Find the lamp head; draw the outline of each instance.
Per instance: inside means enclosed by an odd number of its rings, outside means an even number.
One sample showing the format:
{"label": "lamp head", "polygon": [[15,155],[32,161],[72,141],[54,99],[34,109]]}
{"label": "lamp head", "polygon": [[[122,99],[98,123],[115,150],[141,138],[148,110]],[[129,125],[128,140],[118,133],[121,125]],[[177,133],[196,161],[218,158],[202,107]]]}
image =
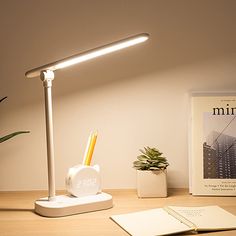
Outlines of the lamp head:
{"label": "lamp head", "polygon": [[137,35],[108,44],[88,51],[71,56],[51,63],[44,65],[28,71],[24,75],[28,78],[32,78],[40,76],[41,72],[47,70],[53,71],[67,67],[76,64],[95,58],[104,55],[123,49],[140,43],[144,42],[149,38],[149,34],[145,33],[142,33]]}

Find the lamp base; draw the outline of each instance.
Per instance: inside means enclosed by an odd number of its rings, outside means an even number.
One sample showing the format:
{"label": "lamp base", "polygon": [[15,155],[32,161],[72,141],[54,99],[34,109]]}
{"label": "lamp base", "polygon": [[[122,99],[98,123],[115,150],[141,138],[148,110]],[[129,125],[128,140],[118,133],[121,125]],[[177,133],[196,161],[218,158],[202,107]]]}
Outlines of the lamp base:
{"label": "lamp base", "polygon": [[95,195],[92,195],[83,197],[79,197],[79,198],[68,195],[62,195],[56,196],[54,200],[49,201],[48,198],[42,198],[38,200],[36,200],[35,205],[35,212],[40,215],[48,217],[60,217],[65,216],[82,213],[101,210],[107,209],[113,207],[113,205],[112,196],[106,193],[101,192]]}

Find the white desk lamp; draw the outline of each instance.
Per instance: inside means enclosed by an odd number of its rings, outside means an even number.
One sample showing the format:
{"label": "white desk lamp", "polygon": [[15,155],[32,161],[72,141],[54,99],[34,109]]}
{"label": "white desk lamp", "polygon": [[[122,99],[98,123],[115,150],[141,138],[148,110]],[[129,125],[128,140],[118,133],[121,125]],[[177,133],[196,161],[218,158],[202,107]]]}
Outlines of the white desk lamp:
{"label": "white desk lamp", "polygon": [[66,58],[55,62],[44,65],[26,72],[25,75],[28,78],[40,77],[43,82],[45,97],[46,132],[47,140],[47,154],[48,176],[48,197],[40,199],[35,202],[35,212],[44,216],[55,217],[68,215],[91,211],[106,209],[112,207],[112,196],[102,192],[98,194],[84,197],[73,197],[68,195],[56,196],[55,189],[54,153],[53,132],[52,107],[52,96],[51,92],[52,82],[54,78],[54,71],[79,63],[104,55],[129,47],[143,42],[150,38],[148,34],[144,33],[142,34],[136,35],[119,41],[78,54]]}

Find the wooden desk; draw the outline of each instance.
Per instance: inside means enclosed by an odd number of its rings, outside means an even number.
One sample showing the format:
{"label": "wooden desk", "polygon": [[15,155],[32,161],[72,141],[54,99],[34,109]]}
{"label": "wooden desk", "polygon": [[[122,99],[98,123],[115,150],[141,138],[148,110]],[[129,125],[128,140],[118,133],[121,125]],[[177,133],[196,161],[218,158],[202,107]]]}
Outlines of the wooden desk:
{"label": "wooden desk", "polygon": [[[34,205],[34,201],[39,198],[47,195],[47,192],[43,191],[11,192],[0,192],[0,236],[49,236],[91,236],[128,236],[128,234],[112,221],[108,217],[114,214],[119,214],[161,207],[165,205],[193,206],[212,205],[218,205],[236,215],[236,197],[194,197],[188,194],[187,189],[170,189],[168,198],[157,198],[141,199],[137,198],[135,190],[110,190],[104,191],[113,195],[114,207],[107,210],[88,213],[58,218],[47,218],[39,216],[33,212]],[[236,230],[232,230],[230,231],[225,231],[206,233],[200,233],[203,235],[236,235]],[[57,194],[61,194],[64,192],[60,192]]]}

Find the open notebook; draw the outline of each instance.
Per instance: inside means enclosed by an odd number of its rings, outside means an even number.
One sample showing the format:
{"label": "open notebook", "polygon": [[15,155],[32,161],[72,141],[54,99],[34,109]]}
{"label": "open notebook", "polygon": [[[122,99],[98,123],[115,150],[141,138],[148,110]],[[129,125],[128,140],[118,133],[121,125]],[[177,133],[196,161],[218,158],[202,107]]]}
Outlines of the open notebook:
{"label": "open notebook", "polygon": [[223,230],[236,229],[236,216],[217,206],[191,207],[187,207],[167,206],[167,207],[148,210],[125,214],[111,216],[112,221],[113,220],[121,227],[131,235],[136,236],[148,236],[165,235],[178,233],[192,231],[210,231]]}

